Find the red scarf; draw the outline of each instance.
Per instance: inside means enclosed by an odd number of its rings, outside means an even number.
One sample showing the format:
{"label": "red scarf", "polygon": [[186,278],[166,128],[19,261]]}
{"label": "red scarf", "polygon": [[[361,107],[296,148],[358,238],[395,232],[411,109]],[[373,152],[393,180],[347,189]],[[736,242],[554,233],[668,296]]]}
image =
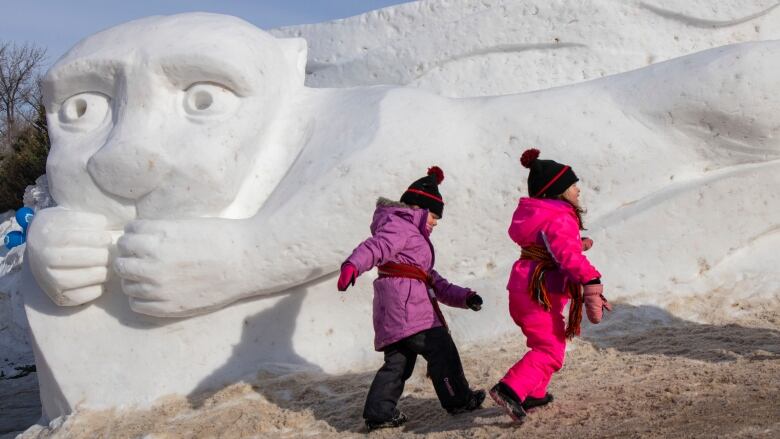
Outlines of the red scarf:
{"label": "red scarf", "polygon": [[[545,272],[551,270],[557,270],[559,267],[552,256],[545,247],[535,245],[527,247],[522,247],[520,259],[533,261],[537,263],[531,276],[529,284],[529,289],[532,299],[541,305],[546,311],[550,311],[551,305],[549,295],[545,284],[544,277]],[[565,290],[572,299],[569,310],[569,314],[567,326],[565,332],[566,338],[571,339],[576,335],[580,335],[580,326],[582,319],[582,312],[584,300],[582,288],[580,284],[573,283],[567,279],[566,281]]]}
{"label": "red scarf", "polygon": [[419,280],[425,284],[428,291],[428,297],[436,314],[445,328],[449,331],[446,321],[433,292],[433,286],[430,274],[415,266],[407,264],[392,262],[388,262],[378,267],[379,278],[390,277],[396,277],[409,278]]}

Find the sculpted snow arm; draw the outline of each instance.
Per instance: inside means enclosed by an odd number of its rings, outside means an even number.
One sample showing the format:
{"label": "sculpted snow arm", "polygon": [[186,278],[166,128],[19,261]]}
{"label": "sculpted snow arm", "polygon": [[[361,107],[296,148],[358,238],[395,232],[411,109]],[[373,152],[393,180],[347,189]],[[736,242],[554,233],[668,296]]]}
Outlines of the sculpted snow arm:
{"label": "sculpted snow arm", "polygon": [[247,297],[271,294],[299,285],[336,269],[338,258],[333,255],[312,251],[305,232],[301,234],[290,233],[288,228],[290,221],[264,222],[256,218],[241,220],[237,219],[205,218],[181,220],[136,220],[126,226],[125,233],[117,242],[117,258],[112,266],[121,280],[122,291],[129,296],[131,308],[136,312],[159,317],[184,317],[210,312]]}
{"label": "sculpted snow arm", "polygon": [[241,297],[248,287],[252,258],[247,254],[248,228],[244,230],[239,221],[219,219],[198,219],[194,220],[139,220],[129,223],[125,229],[125,234],[117,241],[117,258],[112,266],[121,280],[122,290],[129,298],[131,308],[138,312],[155,316],[188,316],[220,307]]}

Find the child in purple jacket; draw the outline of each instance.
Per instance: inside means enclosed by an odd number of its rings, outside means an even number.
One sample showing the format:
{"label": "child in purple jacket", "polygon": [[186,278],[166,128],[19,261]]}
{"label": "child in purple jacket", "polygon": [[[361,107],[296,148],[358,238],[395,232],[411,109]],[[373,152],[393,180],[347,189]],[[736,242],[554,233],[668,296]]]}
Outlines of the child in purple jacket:
{"label": "child in purple jacket", "polygon": [[374,281],[373,320],[375,335],[375,350],[384,352],[384,364],[377,373],[370,388],[365,405],[363,416],[369,430],[401,426],[408,418],[396,408],[406,380],[411,376],[418,354],[427,360],[428,372],[442,407],[452,414],[470,411],[480,407],[485,397],[484,390],[471,391],[464,375],[460,358],[438,305],[439,301],[449,306],[479,310],[483,299],[474,291],[450,283],[434,270],[434,251],[429,235],[442,216],[444,203],[437,187],[444,177],[440,168],[434,166],[428,170],[428,175],[412,183],[398,202],[382,198],[378,200],[370,229],[373,236],[358,245],[342,265],[338,285],[339,291],[345,291],[350,284],[354,285],[357,276],[377,266],[379,277]]}

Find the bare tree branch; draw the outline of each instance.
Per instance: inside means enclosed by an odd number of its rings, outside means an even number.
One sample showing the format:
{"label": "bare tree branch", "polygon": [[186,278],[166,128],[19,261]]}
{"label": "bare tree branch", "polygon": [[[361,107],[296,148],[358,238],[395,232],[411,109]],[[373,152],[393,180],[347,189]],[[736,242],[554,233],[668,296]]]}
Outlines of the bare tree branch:
{"label": "bare tree branch", "polygon": [[12,143],[15,135],[19,128],[20,121],[33,120],[35,113],[35,108],[31,103],[39,92],[39,70],[46,58],[46,50],[30,43],[18,44],[11,42],[0,41],[0,132],[3,136],[3,143],[7,146]]}
{"label": "bare tree branch", "polygon": [[43,108],[43,90],[42,86],[43,76],[40,72],[36,72],[33,82],[33,86],[24,98],[24,104],[18,112],[27,124],[35,125],[38,118],[38,109]]}

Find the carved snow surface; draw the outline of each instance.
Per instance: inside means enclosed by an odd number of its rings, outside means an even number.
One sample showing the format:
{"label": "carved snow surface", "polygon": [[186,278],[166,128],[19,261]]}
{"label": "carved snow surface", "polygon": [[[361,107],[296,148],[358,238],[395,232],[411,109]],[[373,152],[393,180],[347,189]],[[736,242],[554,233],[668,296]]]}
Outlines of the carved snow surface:
{"label": "carved snow surface", "polygon": [[403,4],[334,22],[291,26],[270,31],[275,35],[304,37],[310,44],[307,85],[315,87],[340,87],[377,84],[409,85],[453,97],[480,96],[522,92],[570,84],[630,70],[691,53],[727,44],[746,41],[780,39],[780,13],[774,0],[745,1],[733,0],[650,1],[596,0],[585,2],[492,0],[425,0]]}

